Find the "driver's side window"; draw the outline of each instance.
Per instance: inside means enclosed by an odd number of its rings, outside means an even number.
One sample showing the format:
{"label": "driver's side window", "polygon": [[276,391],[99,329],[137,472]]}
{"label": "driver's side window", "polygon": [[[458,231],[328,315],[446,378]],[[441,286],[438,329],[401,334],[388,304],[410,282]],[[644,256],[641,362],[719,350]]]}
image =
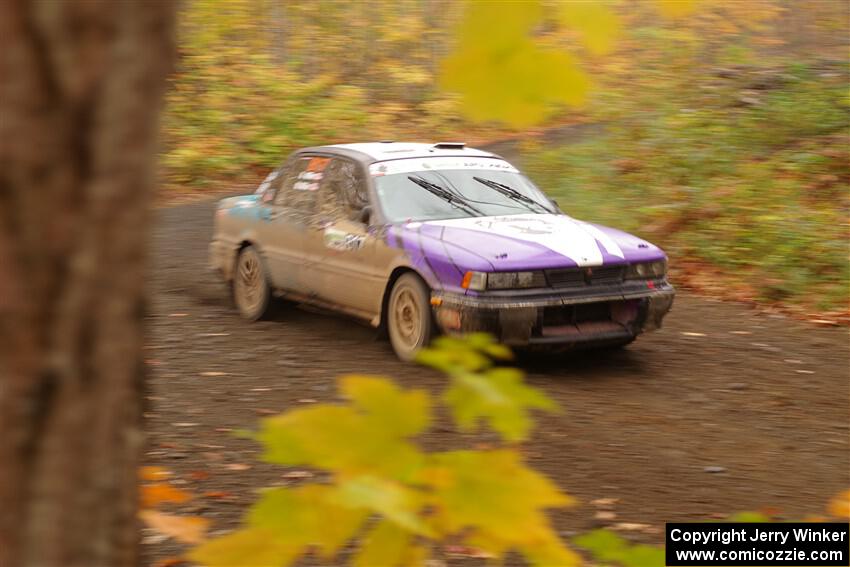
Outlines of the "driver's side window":
{"label": "driver's side window", "polygon": [[342,158],[333,158],[326,170],[320,197],[321,207],[321,214],[337,220],[346,219],[352,221],[359,221],[364,209],[369,203],[365,177],[361,166],[355,162]]}
{"label": "driver's side window", "polygon": [[275,197],[275,204],[311,218],[316,213],[317,194],[330,158],[319,156],[299,156],[293,160],[276,180],[280,184]]}

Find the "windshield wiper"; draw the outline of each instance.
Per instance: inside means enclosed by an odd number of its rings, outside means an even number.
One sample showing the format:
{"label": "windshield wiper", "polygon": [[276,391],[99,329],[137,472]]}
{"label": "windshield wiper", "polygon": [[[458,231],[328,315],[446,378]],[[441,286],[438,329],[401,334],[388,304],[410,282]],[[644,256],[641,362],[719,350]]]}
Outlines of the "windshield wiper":
{"label": "windshield wiper", "polygon": [[473,216],[484,216],[484,213],[466,201],[466,200],[452,192],[440,186],[430,182],[422,178],[408,175],[408,179],[424,189],[448,202],[451,205]]}
{"label": "windshield wiper", "polygon": [[534,205],[541,208],[548,213],[553,212],[543,205],[511,187],[495,181],[475,176],[472,179],[502,194],[511,199],[524,204],[530,210],[535,211],[530,205]]}

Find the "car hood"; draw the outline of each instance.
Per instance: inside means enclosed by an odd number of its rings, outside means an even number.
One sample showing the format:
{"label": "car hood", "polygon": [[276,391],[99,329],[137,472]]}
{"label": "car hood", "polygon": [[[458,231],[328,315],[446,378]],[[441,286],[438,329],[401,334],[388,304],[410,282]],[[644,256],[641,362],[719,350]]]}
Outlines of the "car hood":
{"label": "car hood", "polygon": [[[591,266],[663,259],[665,254],[657,247],[631,234],[599,225],[583,222],[561,214],[524,214],[520,215],[482,217],[406,223],[398,226],[402,233],[416,233],[423,245],[429,241],[429,246],[423,246],[423,251],[428,256],[428,248],[438,248],[435,253],[443,254],[447,250],[463,251],[466,265],[457,267],[463,269],[505,271],[559,267]],[[469,261],[472,255],[476,261]]]}

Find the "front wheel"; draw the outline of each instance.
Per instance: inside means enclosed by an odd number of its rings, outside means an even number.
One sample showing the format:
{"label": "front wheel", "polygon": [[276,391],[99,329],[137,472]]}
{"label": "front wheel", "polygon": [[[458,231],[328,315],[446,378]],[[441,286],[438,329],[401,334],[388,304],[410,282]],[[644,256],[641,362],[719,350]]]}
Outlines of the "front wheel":
{"label": "front wheel", "polygon": [[241,315],[248,320],[255,321],[270,316],[272,301],[271,287],[268,281],[261,258],[254,247],[248,246],[238,254],[232,285],[233,299]]}
{"label": "front wheel", "polygon": [[429,344],[433,331],[433,323],[430,304],[430,291],[426,284],[416,274],[408,273],[401,276],[395,283],[392,289],[388,304],[388,333],[392,347],[398,358],[404,361],[412,361],[419,350]]}

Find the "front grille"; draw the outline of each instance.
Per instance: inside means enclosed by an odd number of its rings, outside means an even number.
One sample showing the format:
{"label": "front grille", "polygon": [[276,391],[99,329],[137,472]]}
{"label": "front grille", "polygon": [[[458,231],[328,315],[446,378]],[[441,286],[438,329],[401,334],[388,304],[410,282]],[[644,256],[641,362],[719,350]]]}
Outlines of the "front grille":
{"label": "front grille", "polygon": [[577,269],[560,269],[556,270],[547,270],[546,275],[549,282],[552,287],[579,287],[585,285],[585,276],[584,271]]}
{"label": "front grille", "polygon": [[532,271],[532,283],[530,287],[537,288],[544,288],[547,286],[546,277],[542,271]]}
{"label": "front grille", "polygon": [[558,327],[566,325],[574,325],[579,323],[599,321],[607,321],[611,320],[611,306],[614,304],[610,302],[595,302],[591,303],[561,306],[544,307],[540,323],[543,328],[550,327]]}
{"label": "front grille", "polygon": [[592,269],[591,282],[593,284],[602,284],[619,283],[623,281],[623,266],[603,266]]}
{"label": "front grille", "polygon": [[600,285],[619,283],[623,282],[624,266],[617,265],[615,266],[604,266],[580,268],[555,269],[546,271],[546,275],[550,285],[557,288],[581,287],[587,285]]}

